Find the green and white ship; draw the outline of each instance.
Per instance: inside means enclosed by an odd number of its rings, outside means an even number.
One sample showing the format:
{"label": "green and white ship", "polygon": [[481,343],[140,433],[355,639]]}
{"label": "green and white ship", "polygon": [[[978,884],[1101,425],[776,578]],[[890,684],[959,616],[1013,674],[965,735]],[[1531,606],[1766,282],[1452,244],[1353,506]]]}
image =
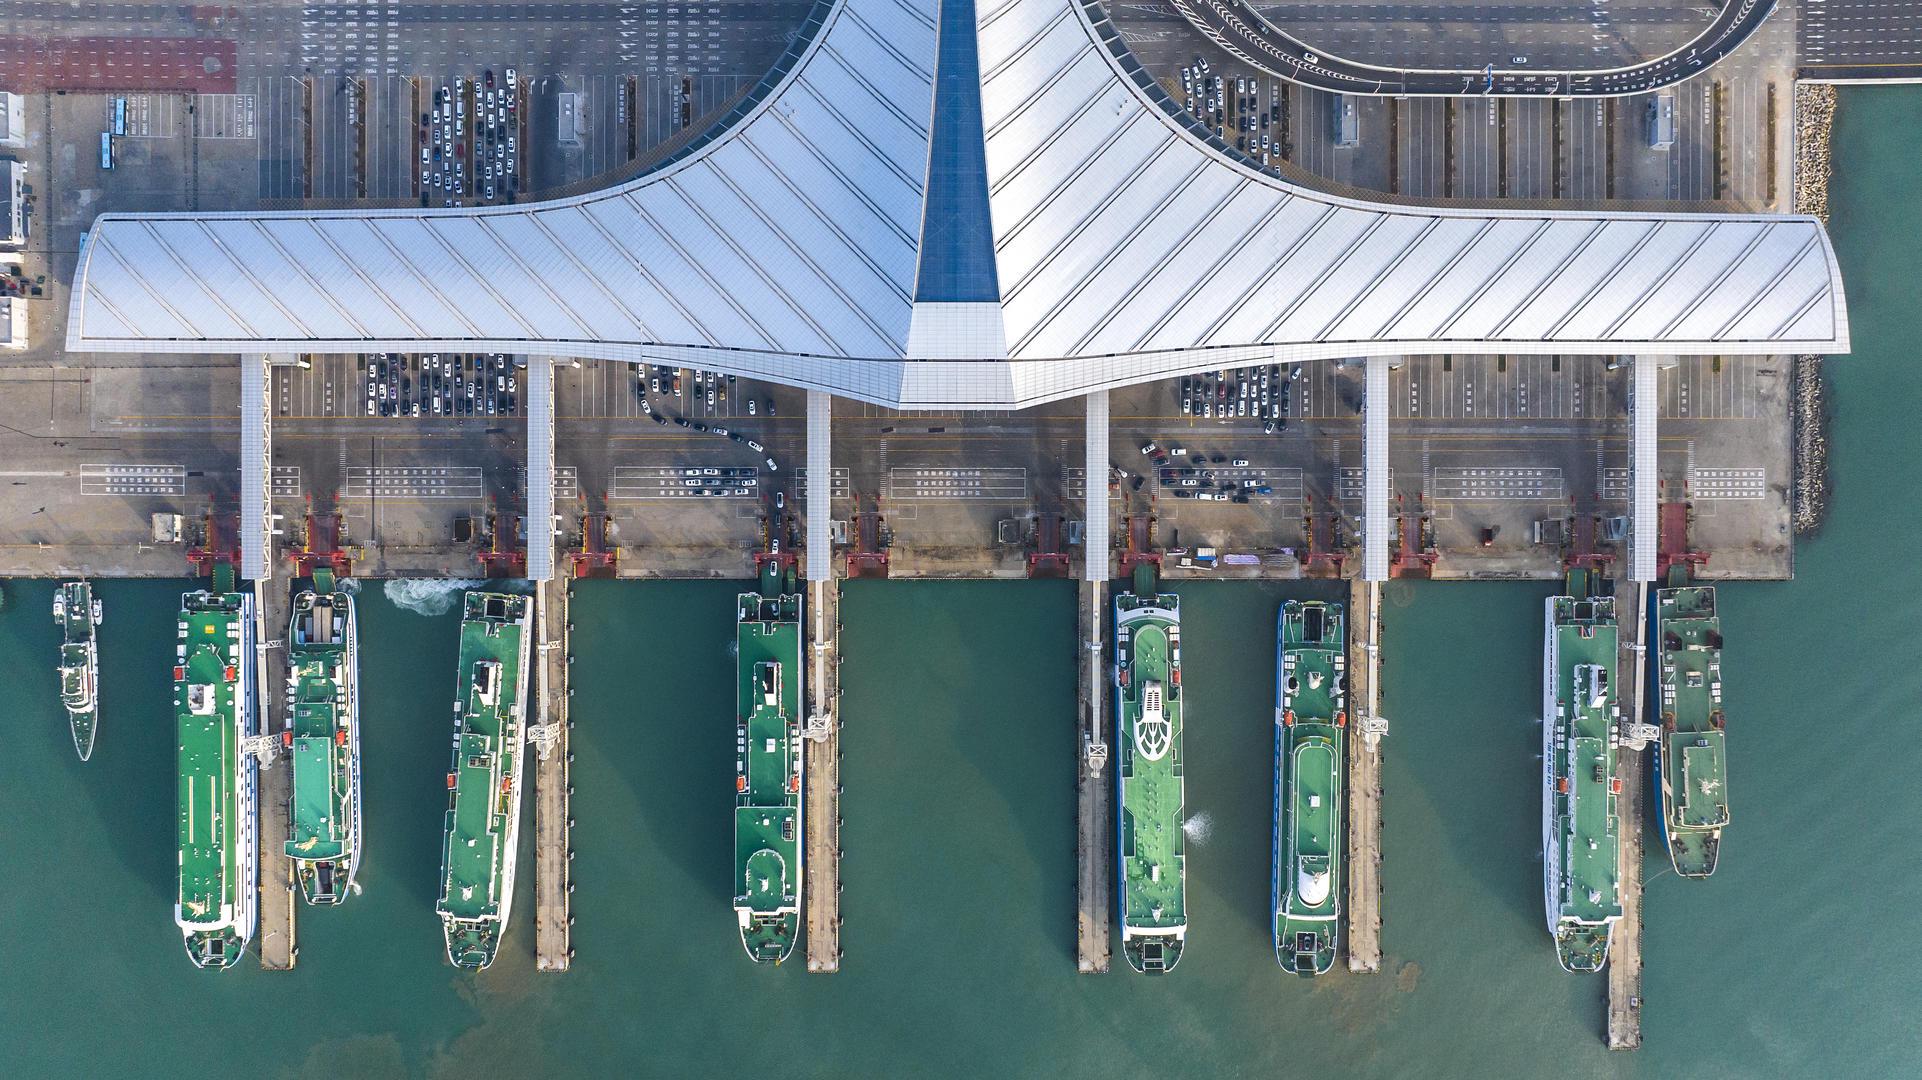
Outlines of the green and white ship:
{"label": "green and white ship", "polygon": [[1620,780],[1616,773],[1618,708],[1616,687],[1618,628],[1613,598],[1590,595],[1587,574],[1572,570],[1567,593],[1546,600],[1544,666],[1543,779],[1543,838],[1547,924],[1556,941],[1559,963],[1571,972],[1594,972],[1605,966],[1612,927],[1621,918],[1619,820]]}
{"label": "green and white ship", "polygon": [[1327,973],[1337,950],[1342,880],[1346,660],[1343,609],[1339,604],[1285,601],[1279,617],[1275,764],[1276,784],[1273,894],[1275,951],[1281,967],[1304,977]]}
{"label": "green and white ship", "polygon": [[1682,877],[1705,878],[1716,869],[1722,831],[1729,821],[1721,667],[1722,636],[1713,587],[1688,585],[1683,577],[1657,592],[1655,635],[1659,643],[1660,740],[1656,766],[1663,833],[1675,871]]}
{"label": "green and white ship", "polygon": [[1138,972],[1157,975],[1172,970],[1180,958],[1186,935],[1184,801],[1179,597],[1157,592],[1153,568],[1137,567],[1133,592],[1118,593],[1114,602],[1118,769],[1119,910],[1123,950],[1131,966]]}
{"label": "green and white ship", "polygon": [[216,590],[185,593],[179,615],[174,685],[179,779],[178,804],[178,889],[176,915],[191,960],[201,968],[225,968],[236,964],[255,930],[257,886],[257,762],[245,745],[256,730],[254,684],[256,627],[253,594],[234,590],[231,568],[218,567]]}
{"label": "green and white ship", "polygon": [[734,849],[733,903],[743,947],[754,961],[779,963],[791,955],[799,936],[801,895],[803,883],[803,794],[801,620],[803,600],[792,581],[771,560],[762,570],[759,591],[739,594],[737,610],[737,765]]}
{"label": "green and white ship", "polygon": [[337,587],[331,570],[322,566],[314,571],[313,588],[295,594],[290,624],[287,696],[289,727],[284,737],[292,758],[292,801],[286,855],[292,860],[304,899],[314,905],[338,905],[352,889],[361,853],[361,763],[358,721],[357,634],[353,596]]}
{"label": "green and white ship", "polygon": [[456,967],[480,970],[492,963],[508,923],[513,899],[525,734],[526,675],[529,669],[531,597],[473,590],[465,595],[460,637],[459,670],[444,837],[442,887],[437,909],[443,923],[447,957]]}
{"label": "green and white ship", "polygon": [[99,709],[97,629],[103,614],[101,602],[93,596],[90,582],[82,580],[63,584],[54,592],[53,617],[64,633],[58,669],[63,704],[66,710],[76,751],[83,762],[89,760],[96,741]]}

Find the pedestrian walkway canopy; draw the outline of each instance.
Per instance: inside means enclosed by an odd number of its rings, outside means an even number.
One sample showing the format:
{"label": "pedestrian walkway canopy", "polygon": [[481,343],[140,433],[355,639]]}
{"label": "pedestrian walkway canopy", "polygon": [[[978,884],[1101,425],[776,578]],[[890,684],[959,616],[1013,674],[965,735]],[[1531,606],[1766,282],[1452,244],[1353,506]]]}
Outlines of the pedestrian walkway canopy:
{"label": "pedestrian walkway canopy", "polygon": [[555,201],[489,208],[102,215],[81,250],[66,344],[74,353],[476,351],[659,362],[725,371],[898,407],[1014,408],[1201,369],[1320,358],[1437,353],[1667,354],[1828,353],[1848,351],[1844,290],[1826,234],[1814,218],[1774,215],[1476,209],[1365,202],[1268,175],[1188,119],[1133,59],[1097,6],[1069,0],[851,0],[825,5],[771,76],[720,126],[642,175],[600,192]]}

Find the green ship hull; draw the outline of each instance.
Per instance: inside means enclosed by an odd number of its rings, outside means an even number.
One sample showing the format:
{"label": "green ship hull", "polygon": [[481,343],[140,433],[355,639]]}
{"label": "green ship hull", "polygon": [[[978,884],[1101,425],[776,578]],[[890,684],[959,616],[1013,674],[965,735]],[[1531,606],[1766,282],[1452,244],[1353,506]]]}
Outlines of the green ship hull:
{"label": "green ship hull", "polygon": [[1684,585],[1657,591],[1656,637],[1659,642],[1660,739],[1656,765],[1663,831],[1672,864],[1680,877],[1707,878],[1716,868],[1722,831],[1730,819],[1726,782],[1725,716],[1723,710],[1721,672],[1722,638],[1713,587]]}
{"label": "green ship hull", "polygon": [[237,963],[253,933],[257,912],[257,763],[244,744],[255,732],[253,687],[255,643],[253,595],[240,592],[195,592],[184,595],[178,623],[174,700],[177,726],[178,798],[178,887],[175,914],[191,960],[201,968],[227,968]]}
{"label": "green ship hull", "polygon": [[297,593],[288,630],[289,651],[288,696],[290,723],[285,739],[292,758],[290,831],[284,852],[292,860],[304,900],[313,905],[337,905],[352,891],[361,853],[361,767],[358,719],[357,634],[353,596],[335,589],[331,573],[323,569],[316,573],[315,589]]}
{"label": "green ship hull", "polygon": [[763,573],[760,591],[739,594],[737,610],[737,802],[734,819],[734,908],[744,949],[754,961],[778,964],[790,956],[799,937],[803,865],[802,800],[803,796],[801,620],[803,598],[772,564]]}
{"label": "green ship hull", "polygon": [[1545,607],[1543,766],[1545,897],[1549,932],[1555,937],[1559,962],[1569,972],[1598,972],[1606,963],[1610,935],[1622,912],[1619,889],[1620,863],[1619,778],[1616,771],[1618,630],[1612,598],[1587,595],[1585,576],[1572,574],[1570,594],[1549,598]]}
{"label": "green ship hull", "polygon": [[442,887],[436,910],[442,919],[447,958],[457,967],[479,971],[492,963],[509,920],[513,898],[525,730],[526,677],[529,662],[531,597],[478,591],[465,594],[461,630],[458,684],[444,832]]}
{"label": "green ship hull", "polygon": [[93,595],[90,582],[77,581],[62,584],[54,595],[53,616],[63,635],[58,671],[63,705],[68,715],[71,736],[77,753],[83,762],[89,760],[97,738],[99,699],[97,637],[97,627],[102,618],[102,604]]}
{"label": "green ship hull", "polygon": [[1278,962],[1286,970],[1305,977],[1326,973],[1332,967],[1338,946],[1343,863],[1344,738],[1346,731],[1346,662],[1343,609],[1337,604],[1287,601],[1278,618],[1278,652],[1275,767],[1276,789],[1273,867],[1274,943]]}
{"label": "green ship hull", "polygon": [[1175,968],[1184,949],[1187,926],[1185,899],[1184,771],[1181,753],[1184,697],[1181,684],[1179,598],[1154,591],[1151,571],[1138,573],[1135,592],[1118,594],[1114,602],[1118,783],[1119,915],[1125,957],[1136,972],[1159,975]]}

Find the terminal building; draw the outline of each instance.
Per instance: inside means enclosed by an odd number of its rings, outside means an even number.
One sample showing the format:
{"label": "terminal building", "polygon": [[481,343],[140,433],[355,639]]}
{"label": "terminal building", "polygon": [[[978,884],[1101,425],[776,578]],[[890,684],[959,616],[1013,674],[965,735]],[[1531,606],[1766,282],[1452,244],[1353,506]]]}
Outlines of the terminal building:
{"label": "terminal building", "polygon": [[[1715,355],[1847,352],[1848,324],[1840,274],[1824,228],[1808,216],[1522,208],[1365,199],[1266,171],[1190,117],[1137,62],[1096,4],[1072,0],[842,0],[814,15],[773,71],[714,128],[635,177],[598,192],[554,201],[490,208],[103,215],[82,244],[65,344],[70,352],[241,353],[478,351],[693,366],[804,388],[830,394],[896,408],[1009,409],[1089,395],[1089,476],[1106,469],[1105,390],[1191,372],[1275,362],[1369,357],[1370,402],[1391,358],[1412,354]],[[1369,486],[1366,573],[1386,576],[1386,475]],[[530,365],[530,445],[551,451],[551,371]],[[543,463],[531,462],[530,573],[552,563],[540,551]],[[1386,413],[1368,415],[1370,470],[1386,474]],[[1106,549],[1106,524],[1090,512],[1088,550]],[[810,545],[825,544],[826,514],[809,513]],[[1652,512],[1639,542],[1652,572]]]}

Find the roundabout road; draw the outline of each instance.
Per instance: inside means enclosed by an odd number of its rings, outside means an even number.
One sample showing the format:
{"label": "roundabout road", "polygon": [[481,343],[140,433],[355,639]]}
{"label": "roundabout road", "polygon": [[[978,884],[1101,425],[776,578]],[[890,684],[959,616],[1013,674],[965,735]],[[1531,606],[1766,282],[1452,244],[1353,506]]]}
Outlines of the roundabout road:
{"label": "roundabout road", "polygon": [[1296,83],[1338,93],[1391,96],[1483,96],[1606,97],[1636,95],[1678,83],[1706,70],[1741,46],[1774,10],[1776,0],[1728,0],[1701,34],[1674,52],[1639,64],[1619,68],[1592,70],[1501,69],[1492,64],[1480,69],[1415,69],[1374,66],[1329,55],[1280,30],[1242,0],[1172,0],[1174,8],[1211,40],[1231,54],[1265,72]]}

